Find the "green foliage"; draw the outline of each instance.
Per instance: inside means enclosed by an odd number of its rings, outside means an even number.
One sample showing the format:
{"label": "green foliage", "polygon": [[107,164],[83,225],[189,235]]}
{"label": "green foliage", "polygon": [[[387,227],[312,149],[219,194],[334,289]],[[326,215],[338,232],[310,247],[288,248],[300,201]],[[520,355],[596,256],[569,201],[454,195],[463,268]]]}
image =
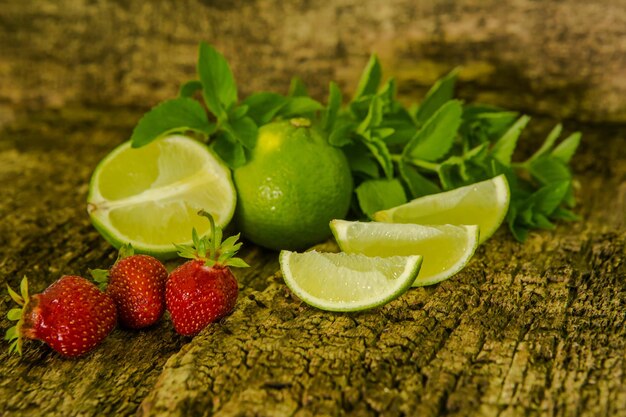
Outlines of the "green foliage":
{"label": "green foliage", "polygon": [[[204,138],[221,158],[233,169],[243,165],[248,161],[249,151],[254,148],[259,127],[278,119],[305,117],[328,134],[329,143],[342,149],[347,157],[356,185],[353,206],[356,216],[370,215],[377,210],[391,207],[407,200],[484,180],[504,173],[510,185],[512,198],[507,220],[511,232],[519,240],[524,240],[531,228],[552,228],[557,220],[573,221],[578,218],[570,209],[575,205],[571,171],[568,165],[581,141],[581,133],[575,132],[557,144],[562,131],[562,125],[555,126],[539,149],[525,162],[514,162],[515,150],[530,117],[489,105],[467,104],[453,98],[459,70],[454,69],[435,83],[419,105],[406,106],[396,99],[397,87],[394,78],[384,81],[380,62],[376,55],[372,55],[363,71],[352,99],[346,104],[338,85],[331,81],[326,106],[311,98],[304,83],[297,77],[293,78],[287,95],[270,92],[255,92],[240,102],[234,77],[225,58],[211,46],[201,42],[197,68],[197,78],[182,85],[178,97],[156,106],[140,120],[132,136],[133,146],[138,147],[172,133],[192,131]],[[195,248],[181,251],[193,257],[203,252],[212,259],[211,242],[200,239]],[[200,92],[207,111],[194,97]],[[219,256],[212,261],[219,262]]]}

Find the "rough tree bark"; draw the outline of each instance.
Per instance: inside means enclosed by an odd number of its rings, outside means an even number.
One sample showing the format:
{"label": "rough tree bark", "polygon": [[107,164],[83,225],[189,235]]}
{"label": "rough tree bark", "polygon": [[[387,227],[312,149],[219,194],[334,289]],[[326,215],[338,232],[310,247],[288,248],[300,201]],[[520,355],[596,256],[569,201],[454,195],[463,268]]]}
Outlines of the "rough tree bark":
{"label": "rough tree bark", "polygon": [[[531,133],[523,138],[530,147],[536,145],[557,118],[566,118],[566,130],[583,129],[585,141],[572,163],[578,179],[579,212],[583,222],[559,225],[556,231],[533,233],[525,244],[516,243],[504,229],[482,246],[466,269],[450,280],[429,288],[414,289],[383,308],[358,314],[332,314],[307,307],[288,292],[279,274],[276,254],[247,244],[243,255],[253,268],[236,272],[242,292],[235,313],[192,339],[177,337],[167,319],[146,332],[115,330],[99,349],[79,360],[65,360],[38,343],[29,343],[21,360],[0,349],[0,416],[202,415],[245,416],[383,415],[388,416],[626,416],[626,131],[626,2],[601,0],[553,2],[411,1],[208,1],[103,2],[38,0],[27,3],[0,0],[0,281],[14,286],[27,274],[38,292],[63,274],[80,273],[112,263],[116,254],[89,224],[84,204],[89,176],[99,159],[127,137],[143,110],[173,95],[181,82],[193,77],[197,43],[206,39],[224,52],[233,66],[243,96],[257,90],[286,91],[291,75],[301,75],[316,96],[323,99],[329,80],[338,80],[346,92],[352,90],[370,51],[380,54],[387,75],[397,77],[403,99],[418,99],[438,76],[461,64],[459,95],[535,114]],[[6,293],[0,297],[1,328],[10,326],[4,316],[12,304]]]}

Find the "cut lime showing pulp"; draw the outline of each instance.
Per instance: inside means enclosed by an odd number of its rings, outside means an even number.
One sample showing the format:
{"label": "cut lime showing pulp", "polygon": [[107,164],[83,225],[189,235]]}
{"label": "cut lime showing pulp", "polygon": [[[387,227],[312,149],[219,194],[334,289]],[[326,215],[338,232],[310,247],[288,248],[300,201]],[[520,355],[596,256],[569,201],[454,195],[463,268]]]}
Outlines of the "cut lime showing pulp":
{"label": "cut lime showing pulp", "polygon": [[282,273],[287,286],[303,301],[322,310],[337,311],[358,311],[381,306],[403,294],[413,283],[419,271],[423,257],[416,255],[404,257],[399,256],[389,257],[370,257],[361,254],[331,253],[312,251],[301,253],[282,250],[279,257]]}
{"label": "cut lime showing pulp", "polygon": [[394,224],[374,222],[354,222],[334,219],[331,223],[331,228],[342,251],[349,253],[361,253],[368,256],[379,256],[383,257],[396,256],[423,255],[423,263],[418,276],[412,286],[422,286],[434,284],[449,278],[461,270],[470,260],[478,246],[479,236],[478,225],[441,225],[427,226],[412,224]]}
{"label": "cut lime showing pulp", "polygon": [[417,198],[405,204],[386,210],[380,211],[374,214],[374,220],[381,222],[398,223],[410,223],[426,225],[441,225],[445,224],[466,225],[475,224],[479,226],[480,232],[480,238],[479,243],[483,243],[496,231],[503,221],[508,211],[510,196],[508,184],[504,175],[500,175],[491,179],[448,191]]}
{"label": "cut lime showing pulp", "polygon": [[190,244],[191,230],[195,227],[201,236],[210,231],[210,223],[196,213],[202,208],[212,214],[217,224],[223,227],[228,224],[233,215],[236,202],[236,195],[229,170],[207,146],[191,138],[177,135],[158,140],[139,148],[132,148],[130,142],[126,142],[116,148],[102,160],[96,168],[91,179],[88,198],[88,212],[95,227],[115,248],[129,242],[137,252],[166,258],[176,256],[175,244]]}

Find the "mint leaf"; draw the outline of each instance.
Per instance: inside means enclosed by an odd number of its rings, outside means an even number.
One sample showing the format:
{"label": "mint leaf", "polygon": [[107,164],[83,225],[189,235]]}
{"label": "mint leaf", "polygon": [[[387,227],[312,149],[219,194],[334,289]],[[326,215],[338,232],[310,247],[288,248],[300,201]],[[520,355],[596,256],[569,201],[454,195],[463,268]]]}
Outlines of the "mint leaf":
{"label": "mint leaf", "polygon": [[334,146],[341,147],[353,143],[352,133],[356,127],[355,123],[349,121],[342,120],[335,122],[335,125],[329,136],[329,143]]}
{"label": "mint leaf", "polygon": [[431,88],[427,94],[424,100],[419,106],[415,115],[415,119],[418,125],[422,125],[434,115],[437,110],[453,98],[454,90],[459,70],[457,67],[445,76],[437,81]]}
{"label": "mint leaf", "polygon": [[536,191],[530,198],[536,210],[546,215],[551,215],[559,206],[563,200],[570,186],[570,181],[562,181],[549,184]]}
{"label": "mint leaf", "polygon": [[232,170],[242,166],[246,163],[246,158],[244,148],[241,143],[237,142],[226,132],[220,132],[212,143],[212,148],[216,153]]}
{"label": "mint leaf", "polygon": [[306,116],[312,113],[323,109],[323,106],[317,101],[309,97],[300,96],[288,98],[286,103],[277,111],[276,115],[285,118],[293,117],[298,116]]}
{"label": "mint leaf", "polygon": [[551,131],[548,135],[540,148],[527,160],[527,164],[547,153],[551,151],[556,141],[560,135],[562,131],[562,124],[557,124]]}
{"label": "mint leaf", "polygon": [[568,181],[571,179],[571,174],[566,164],[559,159],[552,156],[544,156],[532,161],[528,168],[531,175],[535,178],[542,184],[548,184],[557,182]]}
{"label": "mint leaf", "polygon": [[207,115],[201,104],[194,100],[189,98],[182,97],[165,101],[154,107],[143,116],[135,127],[131,136],[131,143],[134,148],[143,146],[163,136],[174,133],[179,133],[190,130],[200,133],[207,136],[213,133],[215,129],[215,125],[209,122]]}
{"label": "mint leaf", "polygon": [[409,164],[404,161],[400,161],[398,165],[399,172],[402,179],[410,192],[410,198],[414,199],[422,196],[441,192],[441,188],[436,184],[422,175],[415,167]]}
{"label": "mint leaf", "polygon": [[383,116],[383,105],[382,101],[378,96],[374,96],[370,102],[369,110],[366,116],[358,126],[356,129],[357,133],[369,139],[371,136],[371,130],[379,126],[382,120]]}
{"label": "mint leaf", "polygon": [[222,127],[227,134],[232,138],[232,142],[240,143],[244,147],[248,149],[253,149],[256,144],[258,132],[257,126],[252,118],[245,116],[241,118],[232,120],[225,122]]}
{"label": "mint leaf", "polygon": [[568,163],[576,151],[580,143],[581,139],[581,132],[575,132],[568,137],[555,148],[551,153],[552,156],[558,159],[564,163]]}
{"label": "mint leaf", "polygon": [[523,116],[518,119],[494,145],[491,151],[492,154],[497,160],[506,165],[510,165],[513,153],[516,147],[518,138],[524,128],[531,119],[527,116]]}
{"label": "mint leaf", "polygon": [[324,130],[328,132],[332,131],[334,125],[341,106],[342,100],[342,96],[341,92],[339,88],[335,82],[330,82],[328,103],[325,112],[324,112],[322,125]]}
{"label": "mint leaf", "polygon": [[370,151],[373,156],[377,161],[380,165],[382,169],[385,176],[390,180],[393,176],[393,164],[391,156],[389,151],[385,143],[380,139],[374,138],[370,140],[361,141]]}
{"label": "mint leaf", "polygon": [[203,87],[203,96],[208,109],[220,120],[226,119],[229,108],[237,102],[237,89],[233,75],[227,62],[223,55],[211,46],[204,42],[201,42],[198,62],[197,67],[197,71]]}
{"label": "mint leaf", "polygon": [[276,115],[281,108],[287,103],[288,99],[285,97],[279,94],[268,92],[259,92],[250,95],[241,103],[248,106],[247,115],[253,119],[259,126],[269,123]]}
{"label": "mint leaf", "polygon": [[372,157],[371,153],[366,146],[361,143],[354,143],[343,148],[344,153],[348,161],[351,171],[367,178],[379,178],[380,176],[378,164]]}
{"label": "mint leaf", "polygon": [[380,63],[376,55],[372,54],[362,74],[353,99],[355,101],[364,96],[376,94],[378,88],[380,84],[382,75]]}
{"label": "mint leaf", "polygon": [[308,90],[306,86],[302,80],[298,77],[294,77],[291,79],[289,91],[288,93],[289,97],[308,97]]}
{"label": "mint leaf", "polygon": [[200,81],[196,80],[190,80],[192,81],[188,81],[181,86],[179,92],[179,97],[191,97],[197,92],[202,90],[202,84]]}
{"label": "mint leaf", "polygon": [[403,187],[398,179],[373,179],[364,181],[356,189],[357,198],[361,209],[368,217],[372,218],[374,213],[380,210],[384,210],[398,205],[406,203],[407,199]]}
{"label": "mint leaf", "polygon": [[434,161],[444,156],[450,149],[456,136],[461,122],[462,108],[460,101],[456,100],[451,100],[442,106],[423,126],[405,147],[403,153],[403,158],[408,160],[415,159],[420,159],[428,161]]}

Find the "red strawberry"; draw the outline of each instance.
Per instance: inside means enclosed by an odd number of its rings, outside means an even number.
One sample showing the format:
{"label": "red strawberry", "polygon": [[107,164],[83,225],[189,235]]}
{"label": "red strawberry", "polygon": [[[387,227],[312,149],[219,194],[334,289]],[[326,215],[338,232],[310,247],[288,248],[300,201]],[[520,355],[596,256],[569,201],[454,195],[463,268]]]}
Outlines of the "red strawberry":
{"label": "red strawberry", "polygon": [[192,233],[194,245],[190,247],[178,246],[180,256],[192,259],[176,269],[170,274],[166,287],[166,302],[167,308],[170,313],[175,330],[180,334],[189,336],[197,334],[210,323],[214,322],[229,314],[234,308],[238,293],[237,281],[230,270],[229,266],[242,267],[248,266],[242,259],[233,257],[242,244],[237,242],[239,235],[231,236],[221,243],[222,233],[220,228],[215,226],[214,220],[210,214],[204,211],[198,213],[208,217],[211,224],[211,236],[199,238],[195,229]]}
{"label": "red strawberry", "polygon": [[103,270],[92,270],[91,272],[95,280],[101,283],[101,288],[105,287],[107,292],[113,299],[117,307],[120,323],[128,328],[139,329],[152,325],[160,319],[165,310],[165,286],[168,275],[167,271],[161,262],[153,257],[145,255],[135,255],[131,245],[125,245],[120,250],[120,254],[114,265],[109,271]]}
{"label": "red strawberry", "polygon": [[110,296],[102,292],[91,282],[79,276],[63,276],[41,293],[29,298],[27,278],[22,279],[20,296],[9,287],[9,295],[23,307],[9,310],[8,318],[19,322],[7,331],[5,339],[12,341],[10,351],[17,350],[21,355],[22,338],[41,340],[63,356],[74,357],[86,353],[98,345],[114,328],[116,321],[116,308]]}

